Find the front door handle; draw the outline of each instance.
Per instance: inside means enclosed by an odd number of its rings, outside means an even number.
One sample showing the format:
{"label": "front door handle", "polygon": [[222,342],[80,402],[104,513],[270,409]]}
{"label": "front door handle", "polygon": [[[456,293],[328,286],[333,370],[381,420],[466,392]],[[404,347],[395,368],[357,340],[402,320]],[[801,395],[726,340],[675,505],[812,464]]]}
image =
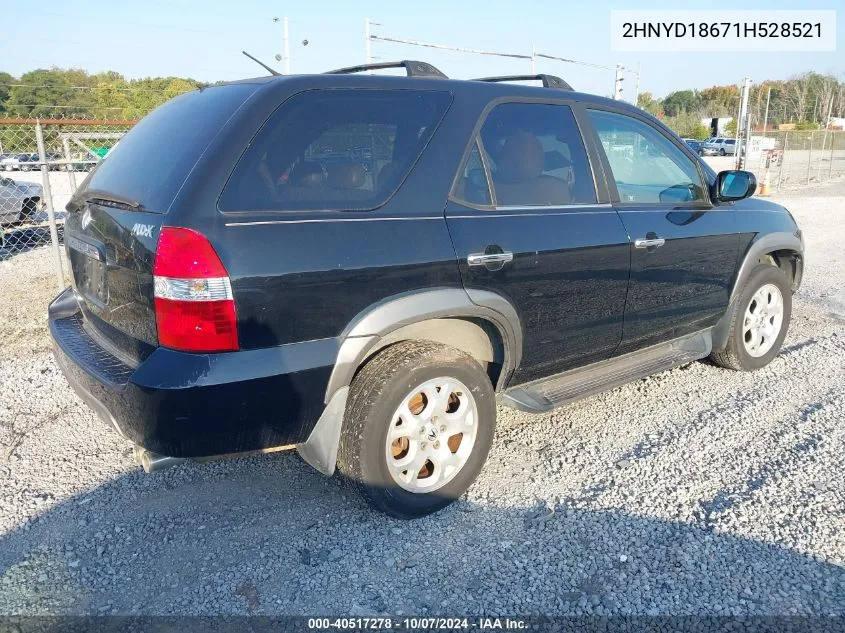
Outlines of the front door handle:
{"label": "front door handle", "polygon": [[506,264],[513,260],[513,252],[499,252],[497,253],[481,253],[469,254],[467,257],[467,262],[469,266],[484,266],[491,270],[499,270]]}
{"label": "front door handle", "polygon": [[647,248],[656,248],[661,246],[665,244],[665,238],[650,238],[644,239],[640,239],[636,239],[634,243],[635,247],[640,249]]}

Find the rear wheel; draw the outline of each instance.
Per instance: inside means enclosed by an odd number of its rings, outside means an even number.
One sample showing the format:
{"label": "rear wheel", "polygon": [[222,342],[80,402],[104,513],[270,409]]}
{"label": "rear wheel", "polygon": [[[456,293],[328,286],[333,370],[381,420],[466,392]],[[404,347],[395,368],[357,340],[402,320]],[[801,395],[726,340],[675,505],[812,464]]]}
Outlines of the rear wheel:
{"label": "rear wheel", "polygon": [[752,271],[738,296],[732,312],[729,338],[725,350],[711,354],[711,360],[724,367],[737,370],[750,371],[766,366],[779,352],[787,332],[791,315],[792,297],[789,276],[778,267],[768,264],[760,264]]}
{"label": "rear wheel", "polygon": [[441,509],[462,495],[480,472],[491,446],[496,416],[494,393],[489,377],[475,359],[459,350],[428,341],[411,341],[397,344],[379,353],[357,375],[351,386],[338,455],[338,465],[344,475],[353,481],[367,501],[381,511],[398,518],[420,517]]}
{"label": "rear wheel", "polygon": [[720,148],[719,152],[720,156],[725,156],[726,154],[726,152],[724,148]]}

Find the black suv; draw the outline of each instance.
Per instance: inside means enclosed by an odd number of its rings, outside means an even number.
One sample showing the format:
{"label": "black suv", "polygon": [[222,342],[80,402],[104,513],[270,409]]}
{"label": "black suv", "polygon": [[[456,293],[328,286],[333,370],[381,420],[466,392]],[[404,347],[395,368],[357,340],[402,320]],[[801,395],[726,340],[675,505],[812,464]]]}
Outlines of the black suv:
{"label": "black suv", "polygon": [[[505,405],[536,413],[705,356],[728,368],[753,371],[777,355],[788,327],[792,293],[801,284],[803,235],[785,208],[751,196],[757,183],[749,172],[712,172],[683,141],[653,117],[624,103],[572,91],[563,80],[549,76],[452,81],[424,62],[400,62],[408,77],[361,74],[364,66],[321,75],[260,78],[201,89],[173,99],[138,123],[88,177],[67,207],[66,247],[75,283],[50,304],[49,322],[58,361],[78,394],[136,446],[146,470],[186,458],[295,447],[306,461],[327,475],[339,468],[376,507],[395,516],[412,517],[435,511],[461,495],[480,472],[493,439],[497,397]],[[511,79],[537,79],[544,86],[515,85]]]}

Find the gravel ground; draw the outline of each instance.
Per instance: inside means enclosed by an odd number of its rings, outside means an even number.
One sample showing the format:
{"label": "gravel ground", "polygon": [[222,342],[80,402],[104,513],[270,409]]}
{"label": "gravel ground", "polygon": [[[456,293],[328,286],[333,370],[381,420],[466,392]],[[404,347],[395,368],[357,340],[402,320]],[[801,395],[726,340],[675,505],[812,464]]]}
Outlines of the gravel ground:
{"label": "gravel ground", "polygon": [[44,322],[44,308],[53,292],[50,252],[43,248],[0,263],[0,291],[16,298],[0,302],[0,613],[25,614],[376,614],[845,614],[845,222],[845,182],[781,197],[804,228],[809,255],[804,284],[795,300],[792,325],[782,353],[766,370],[741,375],[698,361],[537,417],[500,407],[496,441],[486,469],[464,499],[437,515],[413,522],[398,522],[368,510],[344,482],[322,477],[290,453],[204,464],[188,464],[147,476],[134,464],[129,446],[95,417],[72,393],[51,358]]}

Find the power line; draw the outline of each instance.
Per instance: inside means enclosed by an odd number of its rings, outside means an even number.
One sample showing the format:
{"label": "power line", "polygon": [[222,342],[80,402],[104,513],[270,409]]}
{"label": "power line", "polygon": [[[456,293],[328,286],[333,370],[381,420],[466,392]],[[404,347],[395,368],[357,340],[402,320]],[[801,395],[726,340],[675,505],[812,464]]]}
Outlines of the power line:
{"label": "power line", "polygon": [[429,48],[486,55],[529,60],[533,58],[529,55],[513,53],[506,53],[469,48],[448,46],[444,45],[420,42],[419,41],[382,36],[374,35],[370,34],[370,39],[396,43],[400,43]]}

